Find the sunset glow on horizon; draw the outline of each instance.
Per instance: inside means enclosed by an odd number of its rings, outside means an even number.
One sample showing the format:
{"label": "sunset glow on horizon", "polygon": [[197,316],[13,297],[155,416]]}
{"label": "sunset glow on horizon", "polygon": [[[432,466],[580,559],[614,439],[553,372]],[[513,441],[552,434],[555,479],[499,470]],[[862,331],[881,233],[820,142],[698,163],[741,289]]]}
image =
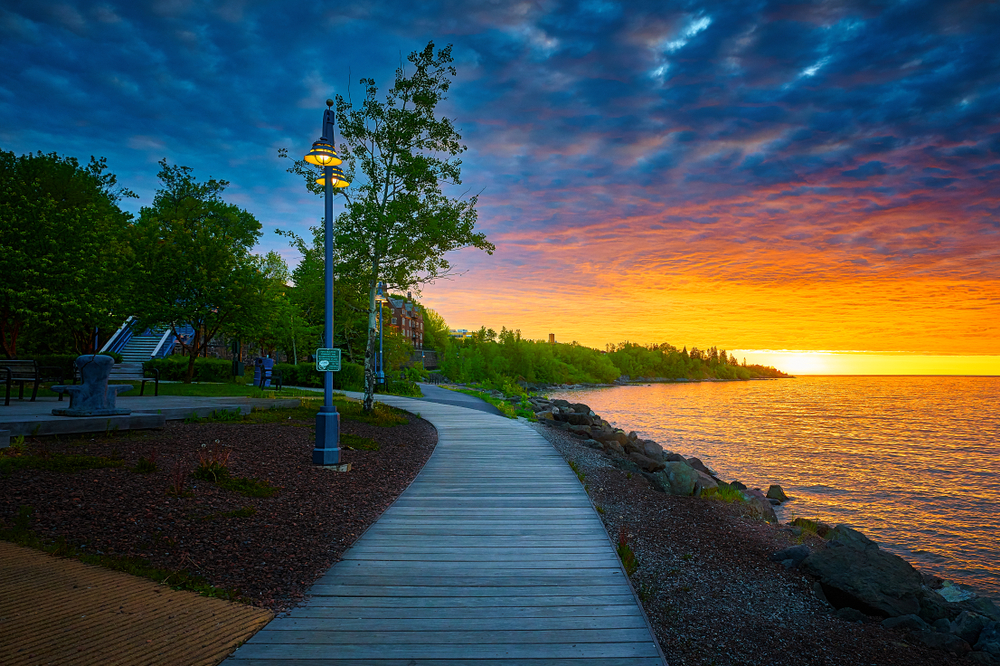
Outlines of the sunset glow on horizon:
{"label": "sunset glow on horizon", "polygon": [[[478,227],[496,247],[495,255],[465,249],[447,254],[455,273],[421,289],[416,296],[454,328],[518,329],[527,338],[578,342],[598,349],[619,342],[725,349],[794,374],[1000,374],[1000,50],[1000,5],[946,0],[863,2],[727,2],[437,3],[244,4],[130,3],[115,0],[95,6],[71,0],[57,5],[22,3],[0,12],[0,150],[105,156],[118,181],[140,197],[121,201],[133,214],[153,199],[158,160],[193,167],[196,177],[230,180],[225,199],[251,211],[265,227],[257,252],[278,251],[293,268],[300,257],[276,228],[310,237],[324,210],[277,154],[301,155],[315,138],[324,101],[338,93],[360,99],[359,77],[372,77],[383,96],[402,57],[428,43],[452,44],[456,76],[439,110],[462,134],[462,183],[445,187],[449,196],[477,197]],[[337,64],[318,57],[315,44],[338,43]]]}

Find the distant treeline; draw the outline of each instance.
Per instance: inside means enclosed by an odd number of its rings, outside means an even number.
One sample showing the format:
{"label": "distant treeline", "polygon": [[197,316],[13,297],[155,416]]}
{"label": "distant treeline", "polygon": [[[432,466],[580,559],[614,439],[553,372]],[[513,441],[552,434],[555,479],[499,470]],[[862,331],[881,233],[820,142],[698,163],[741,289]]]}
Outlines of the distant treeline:
{"label": "distant treeline", "polygon": [[625,374],[631,378],[712,379],[748,379],[762,377],[788,377],[773,367],[741,364],[735,357],[713,347],[707,350],[677,348],[667,344],[645,346],[627,342],[609,345],[604,353],[575,343],[567,344],[523,339],[519,331],[501,330],[499,334],[493,330],[483,328],[465,340],[449,340],[438,349],[440,372],[451,380],[463,382],[498,382],[511,379],[550,384],[611,383]]}

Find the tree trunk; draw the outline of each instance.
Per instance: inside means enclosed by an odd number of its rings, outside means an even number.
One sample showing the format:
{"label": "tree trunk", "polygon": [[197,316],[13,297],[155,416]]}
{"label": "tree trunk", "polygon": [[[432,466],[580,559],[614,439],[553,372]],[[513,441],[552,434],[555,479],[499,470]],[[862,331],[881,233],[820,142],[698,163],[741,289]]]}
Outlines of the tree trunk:
{"label": "tree trunk", "polygon": [[189,357],[189,363],[184,383],[188,384],[192,383],[195,366],[195,362],[197,358],[201,327],[195,327]]}
{"label": "tree trunk", "polygon": [[[12,317],[0,317],[0,344],[4,353],[8,359],[16,359],[17,341],[21,326],[21,323]],[[9,327],[6,323],[9,322]]]}
{"label": "tree trunk", "polygon": [[364,374],[365,384],[363,407],[364,412],[371,412],[373,408],[375,385],[377,377],[375,363],[375,346],[377,338],[375,302],[376,281],[371,284],[369,289],[368,324],[368,333],[365,351],[365,370]]}

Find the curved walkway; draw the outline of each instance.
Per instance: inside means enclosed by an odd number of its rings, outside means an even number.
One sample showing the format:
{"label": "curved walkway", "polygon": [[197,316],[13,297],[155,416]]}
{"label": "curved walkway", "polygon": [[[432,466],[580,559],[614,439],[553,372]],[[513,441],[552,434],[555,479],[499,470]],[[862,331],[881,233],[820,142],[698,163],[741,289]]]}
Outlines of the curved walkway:
{"label": "curved walkway", "polygon": [[234,666],[293,664],[373,664],[392,665],[493,663],[497,664],[607,666],[664,666],[664,661],[603,526],[578,479],[550,443],[519,422],[451,405],[379,395],[377,399],[419,414],[436,426],[440,438],[434,453],[409,488],[312,588],[307,602],[261,630],[225,662]]}

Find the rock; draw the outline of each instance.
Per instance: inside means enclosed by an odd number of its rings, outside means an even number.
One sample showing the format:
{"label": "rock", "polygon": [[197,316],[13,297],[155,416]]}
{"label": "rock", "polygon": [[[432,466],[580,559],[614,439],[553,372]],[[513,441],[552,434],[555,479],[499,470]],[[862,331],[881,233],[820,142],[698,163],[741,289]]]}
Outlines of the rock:
{"label": "rock", "polygon": [[909,614],[900,616],[887,618],[881,622],[883,626],[890,629],[899,629],[910,632],[916,632],[929,631],[930,627],[925,621],[915,614]]}
{"label": "rock", "polygon": [[737,480],[733,480],[729,485],[739,490],[746,490],[747,486]]}
{"label": "rock", "polygon": [[1000,664],[1000,660],[989,653],[980,651],[974,651],[976,652],[971,652],[967,655],[967,659],[973,663],[988,666],[994,666]]}
{"label": "rock", "polygon": [[665,467],[663,471],[657,473],[655,476],[661,479],[661,484],[666,492],[675,495],[687,496],[693,494],[697,480],[697,472],[685,462],[670,461],[665,463]]}
{"label": "rock", "polygon": [[951,633],[951,622],[946,618],[939,618],[932,623],[932,627],[937,631],[941,633]]}
{"label": "rock", "polygon": [[602,443],[605,451],[606,452],[614,452],[625,456],[625,452],[621,445],[614,439]]}
{"label": "rock", "polygon": [[586,415],[592,411],[588,405],[580,403],[576,403],[569,405],[575,413]]}
{"label": "rock", "polygon": [[589,439],[592,438],[592,433],[590,427],[585,425],[569,425],[567,430],[577,436]]}
{"label": "rock", "polygon": [[614,432],[614,437],[617,442],[624,447],[627,442],[629,441],[627,435],[622,431],[616,428]]}
{"label": "rock", "polygon": [[748,502],[751,515],[770,523],[776,524],[778,521],[776,515],[772,506],[768,500],[762,497],[751,496]]}
{"label": "rock", "polygon": [[603,445],[596,440],[592,439],[587,439],[582,442],[583,445],[593,449],[602,449]]}
{"label": "rock", "polygon": [[640,468],[648,472],[654,473],[664,469],[665,468],[665,464],[661,462],[655,461],[637,452],[632,452],[627,456],[639,465]]}
{"label": "rock", "polygon": [[780,485],[770,485],[766,495],[767,499],[774,499],[783,502],[789,499],[783,491]]}
{"label": "rock", "polygon": [[868,617],[859,611],[850,607],[845,607],[836,611],[835,615],[841,619],[850,622],[862,622]]}
{"label": "rock", "polygon": [[638,434],[634,431],[630,431],[627,436],[629,440],[633,441],[638,442],[639,440]]}
{"label": "rock", "polygon": [[796,545],[781,550],[769,556],[769,560],[774,561],[783,561],[791,559],[797,565],[810,554],[810,548],[804,545]]}
{"label": "rock", "polygon": [[708,475],[715,476],[715,473],[711,469],[706,466],[696,457],[691,458],[687,459],[688,464],[693,468],[703,473]]}
{"label": "rock", "polygon": [[547,410],[545,411],[537,412],[535,416],[539,419],[554,420],[554,416],[552,410]]}
{"label": "rock", "polygon": [[570,403],[563,399],[556,399],[552,401],[552,404],[561,409],[564,408],[570,408]]}
{"label": "rock", "polygon": [[673,452],[669,452],[664,454],[663,462],[681,462],[686,463],[686,459],[681,455]]}
{"label": "rock", "polygon": [[971,645],[975,645],[977,642],[981,633],[986,626],[990,622],[988,618],[973,612],[963,611],[959,615],[951,624],[951,632],[964,640]]}
{"label": "rock", "polygon": [[961,656],[970,652],[972,648],[967,642],[952,634],[941,633],[931,630],[913,633],[916,638],[926,645],[933,648],[948,652],[953,652],[957,655]]}
{"label": "rock", "polygon": [[990,653],[992,656],[1000,658],[1000,622],[992,621],[983,628],[975,645],[975,650]]}
{"label": "rock", "polygon": [[925,587],[922,588],[919,598],[921,609],[919,614],[926,622],[933,623],[942,619],[950,624],[950,620],[954,619],[963,610],[958,605],[949,603],[934,590]]}
{"label": "rock", "polygon": [[772,498],[768,498],[768,502],[773,506],[779,506],[781,503],[781,501]]}
{"label": "rock", "polygon": [[858,532],[844,526],[839,526],[830,533],[839,537],[823,549],[812,552],[800,565],[804,571],[819,578],[830,601],[836,607],[850,606],[872,615],[896,616],[916,614],[920,611],[921,576],[910,564],[898,556],[881,551],[877,544]]}
{"label": "rock", "polygon": [[694,493],[696,495],[700,495],[702,491],[712,488],[718,488],[718,484],[714,478],[705,473],[695,469],[697,476]]}
{"label": "rock", "polygon": [[960,604],[961,608],[972,611],[989,618],[994,621],[1000,621],[1000,610],[992,599],[984,597],[978,597],[974,599],[965,601]]}
{"label": "rock", "polygon": [[645,456],[641,447],[637,441],[630,439],[625,439],[627,440],[623,443],[623,447],[627,453],[634,453]]}
{"label": "rock", "polygon": [[804,518],[795,518],[790,524],[815,533],[822,537],[824,537],[830,532],[832,528],[824,523]]}
{"label": "rock", "polygon": [[663,461],[664,455],[663,449],[653,440],[640,440],[642,447],[642,453],[647,457],[659,461]]}

